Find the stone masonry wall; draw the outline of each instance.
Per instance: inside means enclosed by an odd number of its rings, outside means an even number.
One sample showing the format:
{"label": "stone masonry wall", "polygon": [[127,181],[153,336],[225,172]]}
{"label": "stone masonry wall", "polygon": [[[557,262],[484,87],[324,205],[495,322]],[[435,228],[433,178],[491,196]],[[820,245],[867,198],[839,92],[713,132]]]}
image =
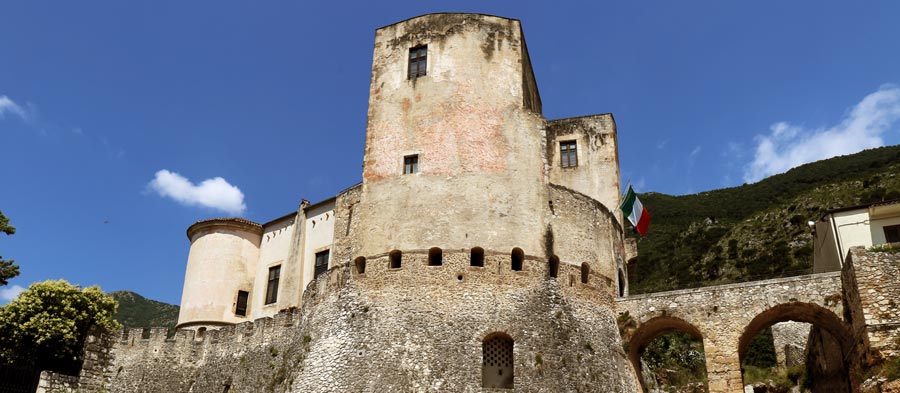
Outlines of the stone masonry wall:
{"label": "stone masonry wall", "polygon": [[[548,276],[548,261],[542,257],[527,256],[522,271],[511,271],[509,252],[485,251],[484,267],[469,266],[469,250],[444,250],[442,266],[427,266],[427,250],[404,251],[401,269],[389,269],[387,253],[367,258],[365,274],[355,274],[350,262],[336,266],[311,283],[304,294],[303,308],[283,312],[276,317],[205,332],[204,337],[195,338],[192,331],[179,331],[174,339],[166,339],[164,330],[154,330],[148,339],[141,338],[139,329],[115,339],[107,392],[223,392],[304,392],[436,391],[469,392],[489,391],[481,388],[482,340],[491,333],[502,332],[514,338],[514,382],[516,391],[589,391],[634,392],[639,390],[634,372],[626,360],[615,325],[612,290],[600,275],[591,275],[587,283],[563,284]],[[559,277],[565,277],[579,268],[562,263]]]}
{"label": "stone masonry wall", "polygon": [[39,383],[35,393],[66,393],[75,392],[78,387],[78,377],[56,373],[49,371],[42,371],[40,375]]}
{"label": "stone masonry wall", "polygon": [[881,359],[900,356],[900,253],[870,252],[861,247],[853,247],[850,251],[843,268],[842,276],[846,290],[851,296],[847,296],[848,310],[847,317],[851,322],[856,337],[860,338],[859,348],[872,350],[864,355],[869,362],[877,362]]}
{"label": "stone masonry wall", "polygon": [[774,323],[790,320],[812,323],[832,332],[844,341],[841,348],[846,349],[850,331],[842,320],[841,281],[837,272],[812,275],[633,296],[617,299],[617,305],[632,360],[636,362],[642,348],[654,338],[668,331],[677,330],[688,333],[703,340],[708,378],[708,387],[711,392],[741,392],[743,388],[740,360],[741,351],[760,330]]}
{"label": "stone masonry wall", "polygon": [[789,321],[775,324],[771,326],[777,362],[779,367],[792,367],[805,362],[806,344],[810,334],[810,329],[811,325],[807,323]]}

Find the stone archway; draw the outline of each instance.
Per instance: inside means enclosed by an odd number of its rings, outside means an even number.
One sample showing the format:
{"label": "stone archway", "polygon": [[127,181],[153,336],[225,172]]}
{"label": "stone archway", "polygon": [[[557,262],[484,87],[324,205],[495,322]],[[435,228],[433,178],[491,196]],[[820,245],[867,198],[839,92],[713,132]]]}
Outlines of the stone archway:
{"label": "stone archway", "polygon": [[634,368],[643,391],[647,391],[642,373],[641,356],[644,350],[654,339],[668,333],[677,331],[685,333],[702,342],[703,336],[700,330],[685,320],[676,317],[668,316],[658,316],[641,323],[633,333],[628,341],[628,356]]}
{"label": "stone archway", "polygon": [[773,306],[754,317],[745,328],[738,342],[738,358],[742,365],[749,346],[754,337],[765,328],[779,322],[792,321],[809,323],[813,325],[810,335],[813,339],[814,348],[808,349],[814,353],[811,357],[817,365],[819,373],[810,376],[815,384],[813,392],[853,392],[855,384],[852,380],[850,373],[852,366],[848,361],[853,345],[853,337],[852,332],[839,316],[822,306],[810,303],[792,302]]}

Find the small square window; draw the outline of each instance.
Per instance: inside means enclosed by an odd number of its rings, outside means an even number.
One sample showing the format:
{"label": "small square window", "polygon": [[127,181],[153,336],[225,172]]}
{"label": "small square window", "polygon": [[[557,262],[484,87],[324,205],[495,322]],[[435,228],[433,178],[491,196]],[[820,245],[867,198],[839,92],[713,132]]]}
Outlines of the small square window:
{"label": "small square window", "polygon": [[314,277],[318,278],[317,277],[323,273],[327,272],[330,253],[328,249],[315,254],[315,266]]}
{"label": "small square window", "polygon": [[422,77],[426,75],[427,61],[427,45],[411,48],[409,52],[408,73],[408,79],[413,80],[419,77]]}
{"label": "small square window", "polygon": [[410,155],[404,157],[404,167],[403,174],[413,174],[418,172],[418,155]]}
{"label": "small square window", "polygon": [[577,152],[576,141],[567,141],[563,142],[560,142],[561,166],[564,168],[571,167],[575,167],[578,165],[577,158]]}
{"label": "small square window", "polygon": [[895,225],[891,226],[887,226],[883,228],[885,237],[887,243],[896,243],[900,242],[900,225]]}
{"label": "small square window", "polygon": [[265,304],[271,304],[277,301],[278,288],[280,277],[280,265],[269,268],[268,278],[268,282],[266,294],[266,299]]}

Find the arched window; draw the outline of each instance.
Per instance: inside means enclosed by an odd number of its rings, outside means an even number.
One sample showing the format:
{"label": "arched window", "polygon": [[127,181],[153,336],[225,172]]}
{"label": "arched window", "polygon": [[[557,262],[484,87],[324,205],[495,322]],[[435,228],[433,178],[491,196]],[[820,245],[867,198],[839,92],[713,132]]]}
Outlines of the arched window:
{"label": "arched window", "polygon": [[626,282],[625,275],[622,269],[619,269],[618,274],[618,280],[619,296],[624,298],[625,294],[625,290]]}
{"label": "arched window", "polygon": [[429,250],[428,257],[428,266],[442,266],[442,251],[439,247],[434,247]]}
{"label": "arched window", "polygon": [[200,327],[197,331],[196,338],[201,339],[199,338],[203,338],[207,329],[206,327]]}
{"label": "arched window", "polygon": [[484,339],[483,344],[482,386],[485,388],[498,388],[509,389],[513,388],[514,340],[504,333],[494,333],[489,335]]}
{"label": "arched window", "polygon": [[392,269],[397,269],[401,267],[402,253],[400,250],[392,250],[389,255],[390,263],[389,267]]}
{"label": "arched window", "polygon": [[587,284],[589,279],[590,269],[590,268],[589,264],[585,262],[586,263],[582,263],[581,268],[581,281],[583,284]]}
{"label": "arched window", "polygon": [[354,260],[354,264],[356,269],[356,273],[359,274],[363,274],[365,273],[366,265],[366,258],[362,256],[359,257],[358,257]]}
{"label": "arched window", "polygon": [[560,262],[558,257],[554,255],[549,259],[548,267],[549,269],[549,277],[553,278],[557,278],[558,277],[559,267]]}
{"label": "arched window", "polygon": [[473,266],[484,267],[484,250],[480,247],[475,247],[471,249],[471,254],[470,265]]}
{"label": "arched window", "polygon": [[517,271],[521,271],[523,267],[524,255],[523,250],[517,247],[512,250],[511,255],[511,266],[512,270]]}

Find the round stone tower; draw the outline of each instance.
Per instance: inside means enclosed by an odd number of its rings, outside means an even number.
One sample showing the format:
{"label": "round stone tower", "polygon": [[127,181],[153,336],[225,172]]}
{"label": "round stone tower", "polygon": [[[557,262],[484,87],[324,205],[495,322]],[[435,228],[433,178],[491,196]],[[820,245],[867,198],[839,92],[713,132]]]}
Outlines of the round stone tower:
{"label": "round stone tower", "polygon": [[238,218],[220,218],[200,221],[190,226],[186,231],[191,244],[185,275],[185,282],[177,326],[179,328],[196,328],[228,325],[245,321],[236,316],[235,307],[239,291],[251,292],[262,232],[262,225],[247,220]]}

